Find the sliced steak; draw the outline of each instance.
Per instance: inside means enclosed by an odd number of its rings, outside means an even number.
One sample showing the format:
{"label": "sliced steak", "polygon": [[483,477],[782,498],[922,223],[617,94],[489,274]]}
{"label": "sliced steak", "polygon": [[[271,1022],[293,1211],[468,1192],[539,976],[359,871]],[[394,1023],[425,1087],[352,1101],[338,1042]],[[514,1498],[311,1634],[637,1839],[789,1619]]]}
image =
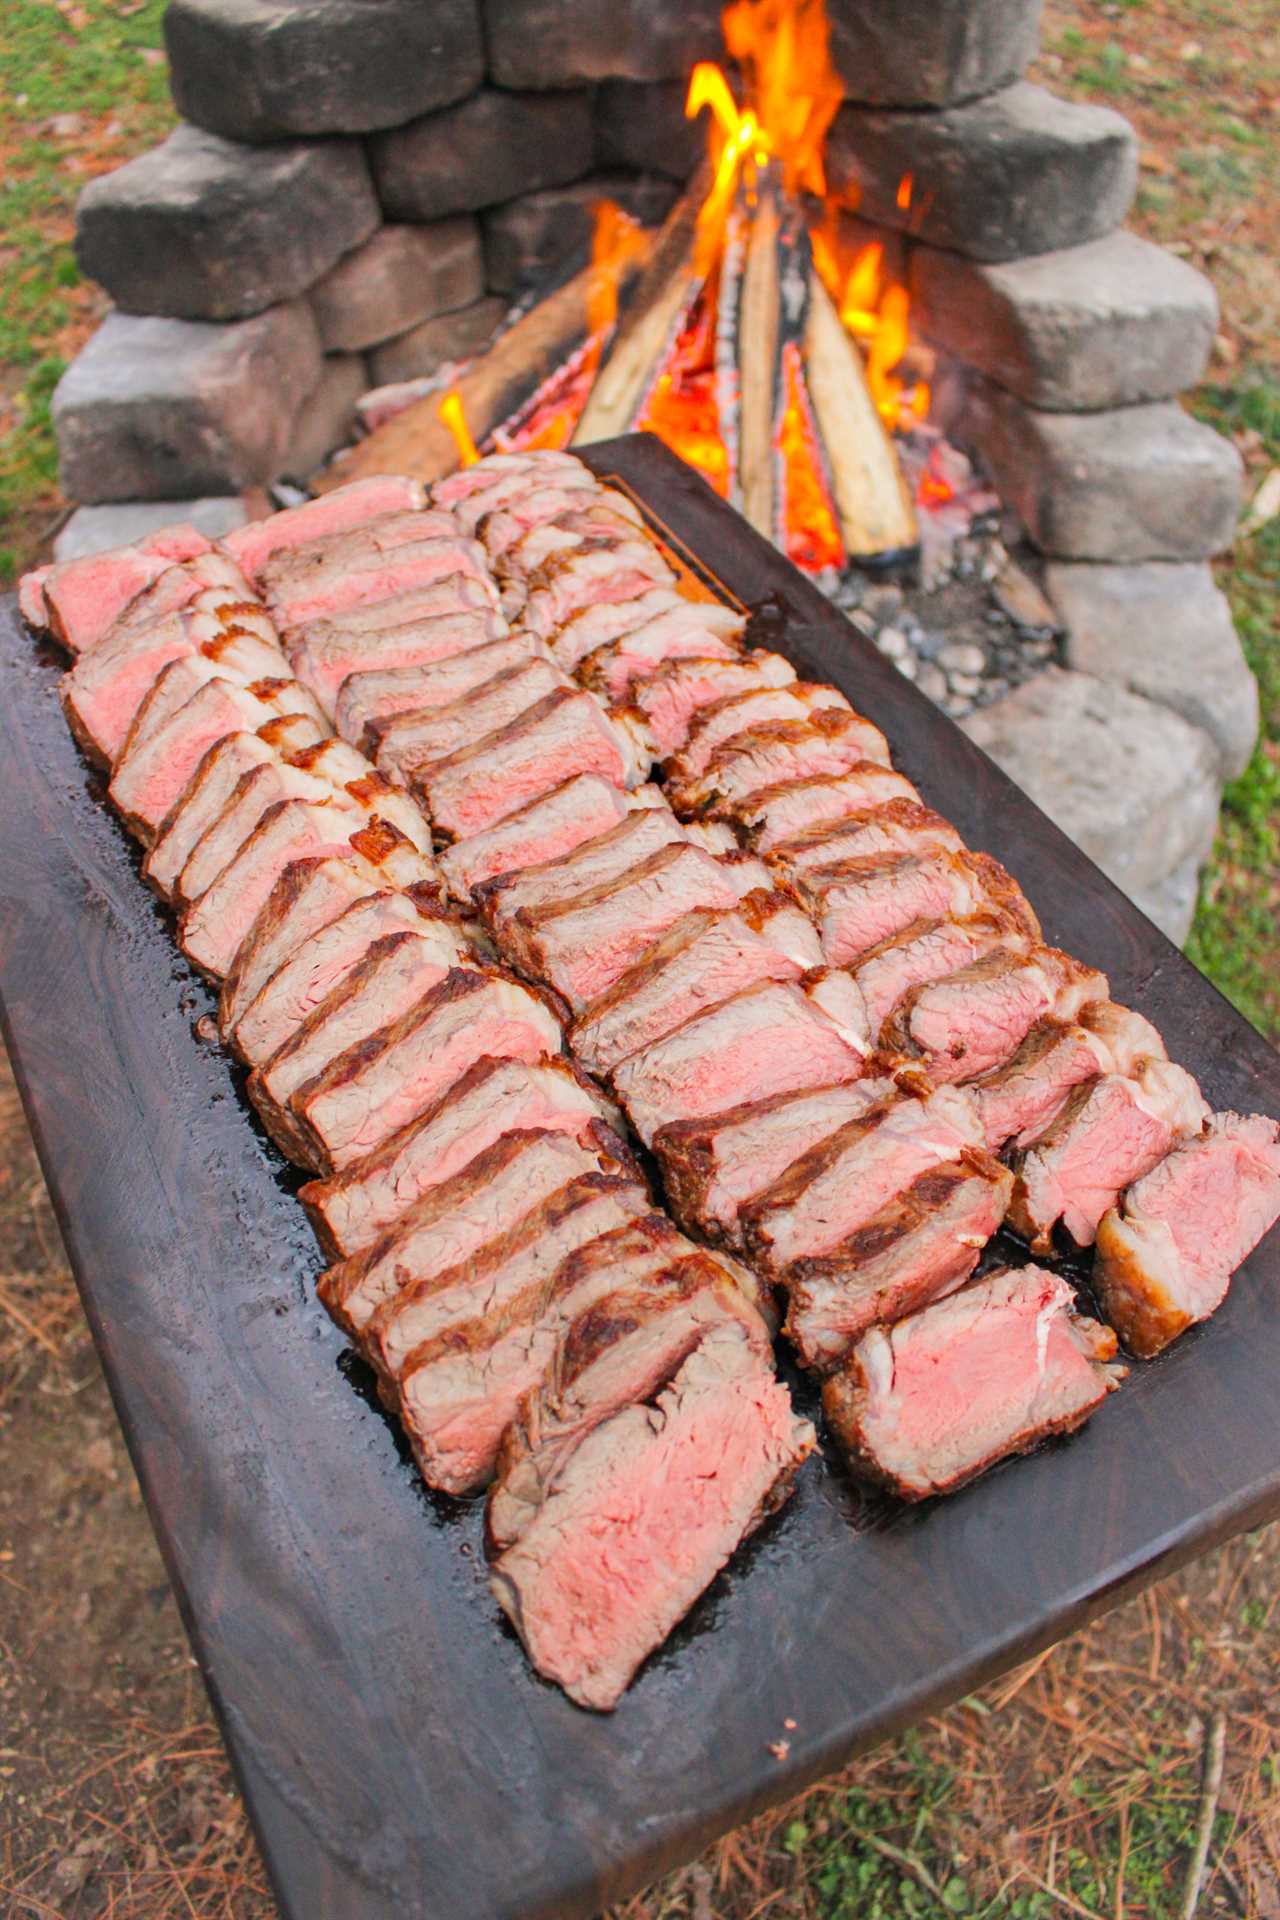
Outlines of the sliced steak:
{"label": "sliced steak", "polygon": [[212,885],[254,831],[269,807],[286,800],[326,801],[333,793],[327,783],[275,758],[246,772],[216,820],[207,828],[187,859],[173,891],[174,904],[180,912],[192,905]]}
{"label": "sliced steak", "polygon": [[1098,1228],[1094,1280],[1104,1311],[1131,1351],[1144,1359],[1155,1355],[1191,1325],[1208,1318],[1224,1300],[1233,1273],[1280,1218],[1280,1129],[1272,1118],[1224,1112],[1211,1115],[1202,1132],[1187,1139],[1129,1188],[1122,1201],[1103,1216]]}
{"label": "sliced steak", "polygon": [[435,604],[413,617],[390,624],[358,629],[344,623],[317,620],[286,634],[287,653],[294,671],[311,687],[328,712],[334,712],[341,686],[353,674],[425,666],[505,637],[508,628],[502,616],[484,604],[474,581],[464,579],[437,593]]}
{"label": "sliced steak", "polygon": [[625,743],[590,695],[561,690],[551,694],[498,733],[435,764],[415,784],[437,828],[452,840],[473,835],[503,820],[578,773],[594,772],[623,788],[632,772]]}
{"label": "sliced steak", "polygon": [[[719,857],[741,852],[736,836],[728,823],[721,821],[699,821],[681,822],[686,836],[690,842]],[[665,808],[668,804],[663,795],[662,804]],[[746,856],[752,859],[756,856]]]}
{"label": "sliced steak", "polygon": [[828,964],[845,965],[922,920],[937,920],[995,910],[1010,913],[1031,938],[1038,938],[1038,923],[1020,890],[999,864],[984,854],[942,852],[920,855],[880,855],[845,861],[819,873],[803,873],[795,877],[796,891],[815,919]]}
{"label": "sliced steak", "polygon": [[557,1681],[580,1706],[612,1709],[639,1667],[711,1582],[743,1538],[784,1501],[797,1470],[816,1444],[812,1426],[794,1416],[789,1397],[741,1324],[713,1328],[651,1405],[629,1407],[590,1430],[563,1465],[518,1539],[492,1566],[491,1584],[539,1672]]}
{"label": "sliced steak", "polygon": [[322,589],[353,569],[376,564],[379,557],[434,538],[458,538],[459,526],[450,513],[413,508],[384,515],[358,526],[323,535],[296,546],[279,549],[260,565],[257,576],[260,589],[268,600],[287,600],[290,596]]}
{"label": "sliced steak", "polygon": [[[779,952],[803,970],[822,966],[824,957],[817,933],[807,915],[789,892],[774,887],[754,889],[741,896],[738,912],[748,925]],[[722,863],[732,880],[735,876],[735,864],[732,857]]]}
{"label": "sliced steak", "polygon": [[841,1363],[854,1343],[873,1325],[896,1321],[955,1290],[971,1275],[988,1240],[1001,1224],[1012,1188],[1012,1174],[983,1150],[968,1148],[957,1161],[926,1172],[830,1253],[797,1262],[788,1273],[790,1296],[785,1329],[804,1365],[825,1373]]}
{"label": "sliced steak", "polygon": [[325,1173],[340,1172],[365,1159],[451,1089],[480,1058],[509,1059],[531,1064],[560,1050],[561,1025],[545,1001],[527,987],[494,969],[453,969],[410,1010],[340,1056],[293,1102],[299,1145],[308,1147],[307,1164]]}
{"label": "sliced steak", "polygon": [[805,721],[816,711],[830,710],[851,711],[845,696],[833,688],[797,681],[783,687],[760,687],[728,696],[694,713],[684,745],[664,761],[663,780],[678,785],[694,779],[706,769],[714,753],[764,724],[781,720]]}
{"label": "sliced steak", "polygon": [[549,660],[525,657],[519,664],[512,665],[448,705],[410,711],[376,724],[374,756],[377,767],[403,784],[435,762],[461,750],[482,744],[487,737],[514,721],[553,691],[571,688],[564,675]]}
{"label": "sliced steak", "polygon": [[296,628],[313,621],[338,619],[347,608],[374,605],[395,595],[461,575],[484,585],[490,605],[496,605],[497,594],[488,577],[483,550],[476,542],[456,535],[429,537],[386,553],[370,550],[355,561],[315,569],[299,582],[284,582],[265,593],[266,602],[282,627]]}
{"label": "sliced steak", "polygon": [[262,1065],[290,1040],[313,1012],[347,980],[374,944],[388,935],[408,929],[426,946],[443,973],[474,958],[464,929],[444,913],[417,905],[404,893],[382,890],[366,893],[302,940],[250,1003],[233,1031],[236,1055],[253,1067]]}
{"label": "sliced steak", "polygon": [[[292,756],[290,764],[325,781],[337,797],[350,801],[371,822],[394,828],[424,860],[433,862],[431,829],[420,806],[343,742],[332,737]],[[358,770],[339,765],[339,756],[348,756],[358,764]]]}
{"label": "sliced steak", "polygon": [[833,824],[899,798],[919,802],[920,794],[903,775],[874,760],[864,760],[841,776],[784,780],[775,786],[764,788],[727,812],[746,844],[762,855],[805,830]]}
{"label": "sliced steak", "polygon": [[682,658],[720,658],[731,660],[738,657],[745,618],[733,609],[715,603],[682,601],[678,606],[667,609],[642,626],[633,629],[593,651],[575,668],[581,682],[609,703],[624,703],[634,682],[645,679],[667,661]]}
{"label": "sliced steak", "polygon": [[255,578],[270,555],[336,534],[387,515],[422,507],[426,498],[421,482],[402,477],[376,476],[336,489],[329,494],[249,524],[228,534],[221,543],[248,575]]}
{"label": "sliced steak", "polygon": [[883,1029],[882,1042],[886,1052],[921,1063],[935,1084],[969,1080],[1009,1062],[1037,1020],[1053,1017],[1067,1023],[1075,1020],[1086,1003],[1108,998],[1107,978],[1055,948],[1035,946],[1022,955],[997,948],[942,979],[911,988]]}
{"label": "sliced steak", "polygon": [[[633,600],[655,587],[674,587],[675,577],[655,547],[645,539],[638,538],[605,548],[576,551],[550,559],[534,578],[535,582],[522,612],[522,626],[531,633],[548,640],[576,613],[590,606]],[[559,664],[570,670],[557,653]]]}
{"label": "sliced steak", "polygon": [[779,783],[842,775],[865,760],[889,766],[889,753],[884,737],[867,719],[839,709],[823,709],[804,720],[767,721],[714,751],[703,771],[689,780],[670,784],[670,801],[677,813],[704,814],[722,818],[735,817],[744,803]]}
{"label": "sliced steak", "polygon": [[523,664],[530,659],[530,644],[520,636],[509,636],[426,664],[355,672],[342,683],[335,705],[335,721],[339,735],[368,753],[376,743],[378,725],[403,713],[448,705],[509,668]]}
{"label": "sliced steak", "polygon": [[553,464],[544,464],[544,455],[538,454],[522,470],[512,469],[499,475],[482,489],[446,502],[461,527],[468,533],[475,533],[484,519],[501,508],[512,508],[516,503],[537,498],[550,489],[580,497],[595,497],[602,489],[593,474],[575,458],[558,456]]}
{"label": "sliced steak", "polygon": [[683,605],[682,596],[671,587],[651,587],[630,600],[590,604],[571,615],[546,638],[552,655],[564,671],[573,673],[581,661],[597,648],[645,625],[660,614]]}
{"label": "sliced steak", "polygon": [[768,858],[784,874],[821,869],[841,860],[895,852],[924,852],[943,849],[961,851],[964,843],[954,827],[931,809],[914,800],[895,798],[883,805],[804,832],[775,845]]}
{"label": "sliced steak", "polygon": [[143,875],[163,897],[168,898],[195,844],[223,810],[243,774],[258,766],[283,758],[312,742],[320,731],[306,714],[280,717],[251,732],[237,732],[221,737],[203,756],[189,782],[162,823],[156,839],[143,864]]}
{"label": "sliced steak", "polygon": [[745,1206],[781,1178],[801,1156],[848,1122],[880,1106],[894,1093],[893,1083],[886,1079],[853,1079],[740,1105],[708,1119],[681,1121],[660,1128],[653,1143],[672,1207],[681,1220],[711,1238],[737,1246],[743,1242],[739,1216]]}
{"label": "sliced steak", "polygon": [[[584,498],[594,499],[596,488],[580,485],[563,486],[551,480],[521,494],[509,504],[486,506],[482,495],[478,496],[475,505],[478,516],[470,527],[495,565],[502,562],[527,534],[578,510]],[[458,515],[459,522],[465,524],[471,519],[465,502]],[[615,494],[611,497],[616,500],[623,497]]]}
{"label": "sliced steak", "polygon": [[1110,1073],[1073,1092],[1044,1135],[1016,1159],[1017,1180],[1010,1222],[1039,1251],[1049,1251],[1058,1221],[1079,1247],[1093,1245],[1098,1223],[1125,1189],[1153,1169],[1178,1142],[1200,1132],[1209,1110],[1192,1076],[1165,1060],[1143,1062],[1132,1077]]}
{"label": "sliced steak", "polygon": [[846,1122],[794,1161],[782,1176],[739,1211],[746,1242],[763,1272],[783,1279],[795,1261],[829,1253],[929,1170],[957,1164],[967,1149],[983,1144],[975,1103],[961,1091],[945,1087],[918,1099],[896,1096]]}
{"label": "sliced steak", "polygon": [[[138,707],[116,759],[116,764],[156,731],[210,679],[218,678],[242,685],[289,676],[289,667],[267,618],[249,620],[238,608],[235,625],[223,627],[206,615],[187,615],[189,635],[199,642],[193,649],[172,659],[162,669]],[[212,638],[199,640],[199,632],[212,632]],[[320,709],[311,703],[315,718],[321,719]]]}
{"label": "sliced steak", "polygon": [[570,1046],[576,1058],[591,1072],[605,1077],[627,1057],[668,1033],[692,1015],[720,1003],[745,988],[762,981],[796,979],[801,969],[755,932],[738,912],[699,908],[683,916],[602,995],[588,1005],[570,1029]]}
{"label": "sliced steak", "polygon": [[184,524],[158,530],[138,543],[64,561],[42,570],[38,616],[33,624],[46,626],[64,647],[77,656],[94,648],[121,618],[129,614],[158,580],[178,564],[209,552],[210,542],[193,527]]}
{"label": "sliced steak", "polygon": [[404,1127],[364,1163],[327,1182],[311,1182],[301,1193],[324,1249],[339,1258],[359,1251],[386,1232],[421,1195],[459,1171],[503,1134],[535,1131],[568,1134],[595,1155],[589,1166],[605,1172],[633,1171],[616,1125],[618,1117],[601,1094],[558,1055],[527,1065],[518,1061],[482,1059],[435,1106]]}
{"label": "sliced steak", "polygon": [[[513,952],[520,952],[517,917],[522,911],[567,905],[593,889],[617,881],[655,853],[669,846],[685,844],[684,830],[667,808],[646,808],[624,812],[606,831],[567,850],[553,859],[513,871],[479,888],[477,902],[486,924],[505,941],[509,932]],[[618,804],[625,809],[625,799],[618,793]]]}
{"label": "sliced steak", "polygon": [[472,891],[504,875],[558,860],[576,848],[603,835],[628,816],[628,798],[611,782],[596,774],[580,774],[570,778],[541,798],[494,827],[454,843],[441,857],[441,868],[454,898],[467,899]]}
{"label": "sliced steak", "polygon": [[1080,1013],[1080,1024],[1099,1040],[1109,1053],[1111,1070],[1123,1074],[1131,1074],[1141,1060],[1167,1058],[1167,1053],[1163,1039],[1151,1022],[1136,1012],[1110,1001],[1101,1001],[1088,1004]]}
{"label": "sliced steak", "polygon": [[282,801],[269,809],[227,868],[179,922],[180,946],[195,966],[218,981],[224,979],[277,879],[288,865],[309,854],[342,857],[350,852],[350,835],[361,816],[331,799],[322,802]]}
{"label": "sliced steak", "polygon": [[823,1387],[823,1412],[856,1473],[912,1501],[954,1491],[1001,1459],[1027,1452],[1048,1436],[1075,1431],[1124,1379],[1128,1368],[1114,1363],[1116,1341],[1111,1331],[1077,1312],[1072,1289],[1062,1278],[1040,1267],[993,1272],[960,1293],[887,1328],[872,1328]]}
{"label": "sliced steak", "polygon": [[659,1128],[677,1121],[695,1119],[783,1093],[859,1077],[864,1061],[794,984],[771,982],[745,991],[683,1023],[679,1028],[631,1056],[613,1072],[613,1085],[641,1139],[651,1145]]}
{"label": "sliced steak", "polygon": [[702,710],[735,695],[794,684],[796,670],[780,655],[762,651],[752,651],[725,658],[706,655],[671,658],[659,664],[652,674],[631,682],[627,696],[628,706],[642,719],[654,759],[664,759],[680,750],[687,741],[691,725]]}
{"label": "sliced steak", "polygon": [[664,847],[619,878],[596,887],[563,905],[551,903],[518,911],[519,950],[533,975],[551,985],[577,1014],[611,987],[642,954],[687,912],[700,907],[725,910],[736,905],[737,895],[713,857],[685,843]]}
{"label": "sliced steak", "polygon": [[1029,940],[1010,915],[999,912],[984,912],[956,918],[913,921],[909,926],[855,958],[848,974],[860,995],[865,1012],[864,1030],[869,1046],[878,1042],[882,1029],[901,1000],[914,988],[945,977],[999,947],[1015,953],[1025,950]]}
{"label": "sliced steak", "polygon": [[1084,1026],[1046,1019],[1033,1026],[1012,1058],[1004,1065],[974,1081],[970,1089],[977,1104],[987,1147],[996,1152],[1011,1142],[1023,1148],[1044,1134],[1075,1088],[1112,1069],[1109,1051],[1101,1040]]}

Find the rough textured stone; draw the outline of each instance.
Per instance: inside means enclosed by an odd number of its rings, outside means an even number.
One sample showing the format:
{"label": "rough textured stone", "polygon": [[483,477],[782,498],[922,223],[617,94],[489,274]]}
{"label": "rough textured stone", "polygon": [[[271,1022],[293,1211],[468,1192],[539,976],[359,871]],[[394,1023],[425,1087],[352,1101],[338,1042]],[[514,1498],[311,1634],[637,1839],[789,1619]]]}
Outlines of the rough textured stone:
{"label": "rough textured stone", "polygon": [[719,0],[482,0],[490,78],[503,88],[535,89],[571,86],[586,81],[620,78],[641,81],[683,77],[697,59],[723,57]]}
{"label": "rough textured stone", "polygon": [[123,312],[197,319],[231,319],[255,313],[305,290],[378,225],[378,207],[362,149],[357,141],[287,142],[266,149],[250,147],[191,126],[181,126],[159,146],[92,182],[82,194],[77,211],[76,255],[84,274],[103,285]]}
{"label": "rough textured stone", "polygon": [[327,459],[329,455],[355,438],[357,402],[371,384],[363,355],[356,353],[339,353],[325,356],[318,384],[303,402],[295,420],[290,443],[279,464],[282,477],[304,483]]}
{"label": "rough textured stone", "polygon": [[594,137],[591,94],[588,90],[514,94],[486,87],[454,107],[377,136],[370,142],[370,157],[379,196],[389,219],[432,220],[505,202],[523,193],[569,183],[589,171],[593,161]]}
{"label": "rough textured stone", "polygon": [[672,180],[650,176],[599,175],[572,186],[533,194],[483,215],[486,284],[493,293],[508,293],[533,284],[556,267],[579,257],[585,259],[591,236],[593,207],[602,197],[615,201],[644,225],[658,224],[672,204],[677,191]]}
{"label": "rough textured stone", "polygon": [[301,403],[318,382],[322,356],[310,306],[297,300],[238,323],[220,324],[111,314],[63,377],[52,400],[63,493],[81,502],[197,497],[263,483],[277,474]]}
{"label": "rough textured stone", "polygon": [[73,513],[53,544],[53,559],[57,562],[88,556],[134,542],[175,523],[193,524],[208,539],[215,540],[246,523],[250,515],[240,495],[224,495],[192,500],[184,499],[82,507]]}
{"label": "rough textured stone", "polygon": [[909,107],[950,105],[992,92],[1020,78],[1037,51],[1040,0],[897,0],[889,7],[881,0],[838,0],[829,8],[832,54],[850,100],[880,105]]}
{"label": "rough textured stone", "polygon": [[[1065,101],[1022,81],[984,99],[938,113],[903,113],[844,106],[834,123],[826,148],[828,181],[835,194],[867,218],[911,233],[916,238],[983,261],[1002,261],[1076,245],[1101,237],[1120,224],[1132,200],[1137,173],[1137,142],[1126,120],[1108,109]],[[908,208],[898,207],[898,188],[905,174],[913,175],[914,191]]]}
{"label": "rough textured stone", "polygon": [[1094,410],[1172,396],[1198,383],[1208,361],[1217,324],[1217,301],[1211,282],[1184,261],[1133,234],[1118,232],[1084,245],[1001,264],[982,265],[931,247],[913,248],[910,271],[914,319],[926,335],[1032,405],[1049,410]]}
{"label": "rough textured stone", "polygon": [[606,82],[597,89],[595,106],[596,154],[601,166],[620,166],[669,175],[684,183],[709,149],[705,114],[692,121],[685,116],[686,79],[665,83]]}
{"label": "rough textured stone", "polygon": [[330,271],[311,292],[311,302],[325,350],[356,351],[399,335],[420,320],[466,306],[479,296],[485,283],[479,229],[471,218],[458,217],[424,226],[387,225]]}
{"label": "rough textured stone", "polygon": [[1241,499],[1242,467],[1236,448],[1171,402],[1157,402],[1099,413],[1072,415],[1032,410],[989,382],[973,376],[958,409],[947,400],[948,417],[938,423],[962,444],[978,449],[991,471],[997,488],[1039,550],[1057,558],[1119,561],[1204,559],[1228,545],[1233,535]]}
{"label": "rough textured stone", "polygon": [[267,140],[289,134],[360,132],[395,125],[464,97],[481,82],[484,60],[476,0],[171,0],[163,17],[172,93],[183,117],[239,140]]}
{"label": "rough textured stone", "polygon": [[376,348],[370,356],[374,382],[379,386],[401,382],[432,374],[448,363],[469,358],[485,348],[508,308],[505,299],[490,296],[462,309],[428,319],[399,337]]}
{"label": "rough textured stone", "polygon": [[1056,562],[1046,569],[1046,587],[1068,630],[1066,665],[1109,681],[1115,681],[1182,714],[1216,742],[1224,777],[1235,778],[1249,761],[1259,726],[1257,685],[1245,661],[1225,596],[1215,587],[1209,566],[1160,563],[1124,566]]}
{"label": "rough textured stone", "polygon": [[1027,682],[1004,699],[962,721],[963,729],[1130,898],[1153,888],[1178,869],[1207,857],[1215,833],[1220,792],[1216,752],[1209,738],[1178,715],[1116,685],[1054,667]]}
{"label": "rough textured stone", "polygon": [[1179,948],[1185,944],[1195,915],[1201,874],[1205,864],[1205,856],[1193,855],[1162,880],[1149,887],[1135,888],[1131,896],[1138,907]]}

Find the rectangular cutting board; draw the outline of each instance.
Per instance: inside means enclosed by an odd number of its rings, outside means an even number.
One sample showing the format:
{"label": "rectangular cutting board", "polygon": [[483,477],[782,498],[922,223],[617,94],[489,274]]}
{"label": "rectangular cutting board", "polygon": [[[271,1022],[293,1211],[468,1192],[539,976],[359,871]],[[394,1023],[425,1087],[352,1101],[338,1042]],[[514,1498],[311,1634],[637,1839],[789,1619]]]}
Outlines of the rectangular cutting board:
{"label": "rectangular cutting board", "polygon": [[[608,1719],[582,1712],[533,1675],[484,1585],[480,1508],[432,1498],[312,1293],[321,1265],[285,1166],[253,1124],[229,1062],[194,1031],[213,998],[189,970],[57,708],[58,660],[25,632],[11,601],[0,614],[0,985],[6,1036],[76,1276],[152,1518],[287,1920],[574,1920],[639,1887],[722,1832],[1055,1639],[1212,1544],[1280,1513],[1280,1232],[1254,1253],[1215,1320],[1133,1375],[1081,1434],[997,1471],[955,1497],[913,1510],[864,1503],[829,1452],[808,1462],[792,1504],[741,1552]],[[810,677],[831,679],[887,733],[899,765],[972,844],[999,856],[1024,885],[1054,942],[1109,971],[1115,996],[1149,1014],[1215,1105],[1280,1113],[1280,1058],[1071,844],[782,558],[651,437],[633,437],[591,451],[742,604],[773,598],[779,644]]]}

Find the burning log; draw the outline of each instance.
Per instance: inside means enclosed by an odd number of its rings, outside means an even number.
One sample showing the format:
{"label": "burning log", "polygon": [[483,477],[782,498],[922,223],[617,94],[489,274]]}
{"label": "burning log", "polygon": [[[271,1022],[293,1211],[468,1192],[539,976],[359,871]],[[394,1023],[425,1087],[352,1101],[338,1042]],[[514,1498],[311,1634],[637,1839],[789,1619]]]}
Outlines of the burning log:
{"label": "burning log", "polygon": [[774,483],[775,423],[779,415],[781,287],[779,244],[782,223],[775,194],[767,189],[761,193],[750,226],[742,284],[737,337],[740,374],[740,491],[743,512],[751,524],[768,538],[776,538],[776,491]]}
{"label": "burning log", "polygon": [[864,559],[908,551],[919,543],[914,504],[889,433],[871,395],[861,357],[816,271],[811,270],[804,347],[808,385],[830,476],[834,501],[845,546],[851,558]]}

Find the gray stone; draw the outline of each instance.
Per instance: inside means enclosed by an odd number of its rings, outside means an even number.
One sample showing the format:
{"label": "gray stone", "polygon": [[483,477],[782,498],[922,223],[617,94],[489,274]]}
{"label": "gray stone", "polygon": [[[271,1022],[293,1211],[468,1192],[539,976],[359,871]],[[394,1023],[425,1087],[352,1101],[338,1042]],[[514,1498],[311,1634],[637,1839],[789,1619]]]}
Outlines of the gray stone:
{"label": "gray stone", "polygon": [[1046,585],[1067,629],[1066,664],[1105,680],[1115,681],[1182,714],[1217,743],[1223,775],[1229,779],[1239,775],[1251,756],[1259,725],[1258,688],[1244,658],[1225,596],[1216,588],[1209,566],[1160,563],[1120,566],[1058,562],[1047,567]]}
{"label": "gray stone", "polygon": [[595,105],[596,159],[601,166],[620,166],[669,175],[683,182],[687,180],[709,149],[705,114],[692,121],[685,116],[686,80],[645,84],[611,80],[597,88]]}
{"label": "gray stone", "polygon": [[897,0],[889,7],[881,0],[838,0],[829,10],[832,54],[849,99],[870,104],[906,107],[945,106],[987,94],[1020,78],[1037,51],[1040,0]]}
{"label": "gray stone", "polygon": [[281,476],[304,484],[337,449],[350,443],[356,437],[357,403],[371,385],[364,357],[355,352],[326,355],[318,384],[303,402],[295,421],[291,440],[280,464]]}
{"label": "gray stone", "polygon": [[230,319],[255,313],[305,290],[378,225],[378,207],[361,147],[357,141],[287,142],[262,150],[189,126],[180,126],[159,146],[92,182],[82,193],[77,211],[76,257],[83,272],[106,288],[121,311],[195,319]]}
{"label": "gray stone", "polygon": [[1138,907],[1175,945],[1182,947],[1188,937],[1195,914],[1205,858],[1194,854],[1162,880],[1149,887],[1136,888],[1131,896]]}
{"label": "gray stone", "polygon": [[[1081,244],[1112,231],[1124,219],[1136,185],[1137,143],[1128,122],[1109,109],[1064,101],[1029,83],[1022,82],[981,100],[937,113],[875,111],[846,104],[836,118],[826,146],[827,179],[835,196],[867,218],[975,259],[997,262]],[[909,207],[898,206],[900,182],[910,173],[914,184]]]}
{"label": "gray stone", "polygon": [[163,19],[172,93],[180,114],[198,124],[237,139],[263,141],[294,134],[360,132],[396,125],[464,97],[480,83],[485,62],[476,0],[170,0]]}
{"label": "gray stone", "polygon": [[723,58],[719,0],[482,0],[490,79],[509,89],[553,88],[616,78],[647,81],[685,76],[696,59]]}
{"label": "gray stone", "polygon": [[973,691],[960,686],[960,679],[983,674],[986,664],[986,655],[981,647],[971,642],[950,642],[941,647],[936,655],[939,665],[948,672],[957,691]]}
{"label": "gray stone", "polygon": [[589,171],[593,163],[594,139],[591,93],[587,90],[515,94],[486,87],[456,106],[379,135],[370,142],[370,157],[379,196],[389,219],[432,220],[509,201],[520,194],[569,183]]}
{"label": "gray stone", "polygon": [[1154,887],[1189,862],[1206,859],[1215,834],[1220,793],[1216,750],[1206,735],[1171,710],[1092,676],[1050,667],[1000,701],[967,718],[963,729],[1131,899]]}
{"label": "gray stone", "polygon": [[485,349],[508,307],[501,297],[487,297],[460,310],[430,318],[399,337],[376,348],[371,355],[373,378],[379,386],[407,381],[434,373],[445,365],[470,358]]}
{"label": "gray stone", "polygon": [[1002,390],[975,377],[963,413],[946,429],[981,451],[1005,502],[1015,510],[1035,546],[1056,558],[1126,561],[1203,559],[1226,546],[1233,537],[1241,500],[1242,462],[1232,444],[1193,419],[1174,402],[1157,402],[1101,413],[1070,415],[1031,410]]}
{"label": "gray stone", "polygon": [[1032,577],[1013,560],[1006,558],[1003,567],[993,577],[992,595],[999,607],[1011,621],[1020,627],[1030,629],[1054,629],[1058,624],[1054,609]]}
{"label": "gray stone", "polygon": [[467,306],[483,292],[484,272],[478,225],[469,217],[457,217],[423,226],[386,225],[361,247],[346,256],[311,292],[311,302],[325,350],[357,351],[400,335],[421,320]]}
{"label": "gray stone", "polygon": [[672,180],[651,176],[599,175],[573,186],[535,193],[483,215],[486,284],[492,292],[508,294],[535,284],[554,269],[576,261],[585,263],[593,226],[593,208],[602,197],[615,201],[644,225],[658,224],[672,204],[677,191]]}
{"label": "gray stone", "polygon": [[930,247],[914,248],[909,269],[914,319],[926,335],[1032,405],[1048,410],[1085,411],[1168,397],[1197,384],[1207,364],[1217,324],[1217,301],[1211,282],[1187,263],[1131,233],[1117,232],[1097,241],[1012,262],[981,265]]}
{"label": "gray stone", "polygon": [[239,494],[191,500],[135,501],[114,505],[80,507],[74,512],[53,543],[53,557],[56,563],[87,556],[137,541],[177,522],[192,525],[209,540],[216,540],[248,522],[248,510]]}
{"label": "gray stone", "polygon": [[314,319],[306,302],[296,300],[244,321],[225,324],[111,314],[64,375],[55,393],[52,410],[59,448],[62,491],[81,502],[197,497],[264,483],[277,474],[302,402],[320,379],[321,355]]}

